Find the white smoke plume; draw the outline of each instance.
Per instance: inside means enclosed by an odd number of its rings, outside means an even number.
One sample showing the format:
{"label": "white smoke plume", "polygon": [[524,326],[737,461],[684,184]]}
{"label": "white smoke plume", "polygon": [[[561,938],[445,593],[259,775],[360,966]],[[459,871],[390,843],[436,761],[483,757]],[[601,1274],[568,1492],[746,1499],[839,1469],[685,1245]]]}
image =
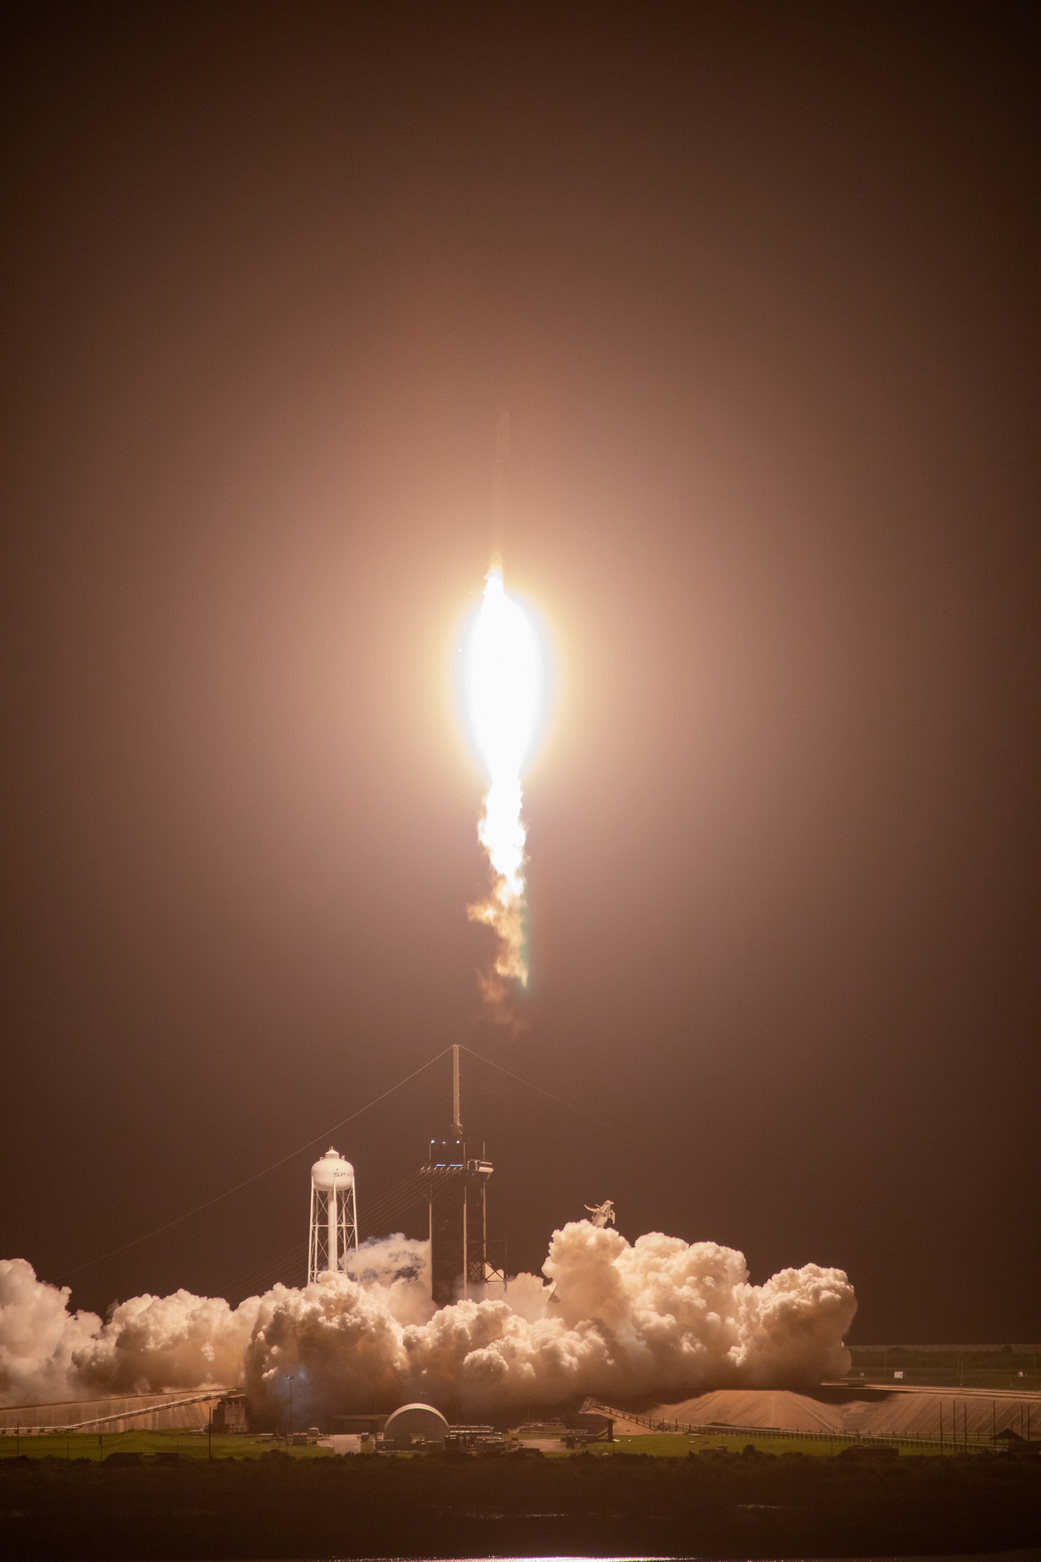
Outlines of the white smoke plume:
{"label": "white smoke plume", "polygon": [[88,1347],[102,1325],[96,1313],[68,1313],[69,1288],[60,1289],[38,1281],[31,1265],[23,1259],[0,1260],[0,1404],[41,1403],[71,1397],[70,1384],[74,1375],[72,1360],[75,1350]]}
{"label": "white smoke plume", "polygon": [[396,1281],[421,1281],[425,1289],[429,1292],[429,1242],[396,1234],[385,1238],[369,1238],[355,1251],[348,1252],[345,1258],[346,1269],[351,1279],[356,1280],[368,1287],[375,1283],[388,1288]]}
{"label": "white smoke plume", "polygon": [[69,1288],[57,1288],[38,1280],[31,1265],[23,1259],[0,1260],[0,1405],[79,1399],[220,1384],[229,1386],[240,1381],[244,1354],[261,1301],[252,1297],[234,1311],[224,1299],[200,1298],[182,1289],[166,1297],[141,1296],[116,1305],[104,1323],[95,1313],[67,1311]]}
{"label": "white smoke plume", "polygon": [[294,1375],[294,1402],[301,1415],[320,1420],[329,1415],[423,1399],[459,1415],[493,1415],[593,1394],[615,1403],[646,1395],[674,1400],[711,1387],[806,1387],[848,1370],[850,1358],[842,1343],[857,1306],[845,1273],[811,1264],[779,1273],[760,1287],[749,1285],[743,1255],[709,1241],[693,1244],[653,1232],[630,1244],[619,1234],[582,1220],[554,1233],[544,1271],[555,1290],[534,1275],[520,1275],[507,1289],[435,1311],[425,1281],[426,1244],[398,1237],[365,1246],[359,1279],[331,1275],[300,1290],[279,1285],[233,1309],[221,1299],[199,1299],[182,1290],[166,1298],[142,1297],[118,1305],[103,1325],[95,1315],[67,1313],[67,1293],[38,1281],[24,1259],[0,1263],[0,1404],[177,1388],[209,1383],[244,1384],[256,1412],[279,1417]]}

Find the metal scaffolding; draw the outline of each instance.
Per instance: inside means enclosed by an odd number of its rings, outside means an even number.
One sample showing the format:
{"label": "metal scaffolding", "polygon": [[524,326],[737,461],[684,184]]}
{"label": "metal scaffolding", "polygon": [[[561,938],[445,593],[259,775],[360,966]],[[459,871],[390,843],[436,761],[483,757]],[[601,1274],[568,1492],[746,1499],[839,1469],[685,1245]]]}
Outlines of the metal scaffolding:
{"label": "metal scaffolding", "polygon": [[484,1142],[465,1139],[460,1116],[459,1046],[453,1046],[453,1118],[450,1132],[442,1139],[430,1140],[428,1160],[420,1170],[428,1191],[431,1279],[432,1298],[439,1307],[480,1293],[487,1281],[498,1274],[506,1281],[503,1272],[489,1265],[486,1210],[486,1187],[493,1170]]}

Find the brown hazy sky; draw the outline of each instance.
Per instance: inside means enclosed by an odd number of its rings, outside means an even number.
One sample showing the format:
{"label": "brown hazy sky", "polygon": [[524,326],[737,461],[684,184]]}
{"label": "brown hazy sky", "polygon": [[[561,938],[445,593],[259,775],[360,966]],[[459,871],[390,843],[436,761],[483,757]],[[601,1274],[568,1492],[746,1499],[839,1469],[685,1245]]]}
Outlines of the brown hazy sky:
{"label": "brown hazy sky", "polygon": [[[740,1246],[756,1278],[810,1260],[846,1267],[861,1297],[860,1340],[1036,1340],[1038,628],[1036,67],[1025,8],[1011,4],[200,4],[34,4],[8,8],[4,98],[4,1003],[2,1248],[52,1280],[72,1269],[75,1305],[180,1286],[238,1296],[249,1273],[301,1278],[310,1154],[116,1259],[77,1267],[197,1205],[306,1141],[457,1040],[622,1129],[601,1129],[474,1063],[466,1071],[466,1120],[490,1140],[492,1228],[508,1231],[511,1267],[538,1267],[552,1227],[611,1196],[627,1237],[652,1229]],[[527,1033],[514,1040],[474,1017],[486,935],[464,916],[485,881],[475,830],[482,784],[454,724],[449,677],[453,633],[486,568],[495,413],[513,419],[508,581],[540,605],[557,648],[557,719],[527,788],[533,978]],[[448,1102],[444,1064],[335,1138],[358,1167],[361,1208],[415,1167]]]}

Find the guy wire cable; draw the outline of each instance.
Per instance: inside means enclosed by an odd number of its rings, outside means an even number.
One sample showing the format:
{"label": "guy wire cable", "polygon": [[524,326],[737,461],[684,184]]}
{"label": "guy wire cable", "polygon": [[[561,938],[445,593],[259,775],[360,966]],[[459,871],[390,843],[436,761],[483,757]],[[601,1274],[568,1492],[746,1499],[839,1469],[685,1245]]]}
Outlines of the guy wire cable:
{"label": "guy wire cable", "polygon": [[59,1281],[112,1257],[116,1256],[211,1207],[263,1177],[354,1120],[402,1087],[452,1050],[448,1046],[421,1066],[358,1110],[307,1141],[290,1153],[213,1198],[117,1248],[58,1274],[55,1278]]}

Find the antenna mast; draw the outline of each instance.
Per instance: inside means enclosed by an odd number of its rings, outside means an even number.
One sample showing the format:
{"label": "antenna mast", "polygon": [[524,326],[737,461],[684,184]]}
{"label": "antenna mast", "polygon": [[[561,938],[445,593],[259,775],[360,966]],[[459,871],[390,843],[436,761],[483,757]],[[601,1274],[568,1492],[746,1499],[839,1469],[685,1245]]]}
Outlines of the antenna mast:
{"label": "antenna mast", "polygon": [[457,1135],[461,1135],[462,1131],[460,1108],[460,1069],[459,1046],[454,1044],[452,1048],[453,1060],[453,1111],[452,1128]]}

